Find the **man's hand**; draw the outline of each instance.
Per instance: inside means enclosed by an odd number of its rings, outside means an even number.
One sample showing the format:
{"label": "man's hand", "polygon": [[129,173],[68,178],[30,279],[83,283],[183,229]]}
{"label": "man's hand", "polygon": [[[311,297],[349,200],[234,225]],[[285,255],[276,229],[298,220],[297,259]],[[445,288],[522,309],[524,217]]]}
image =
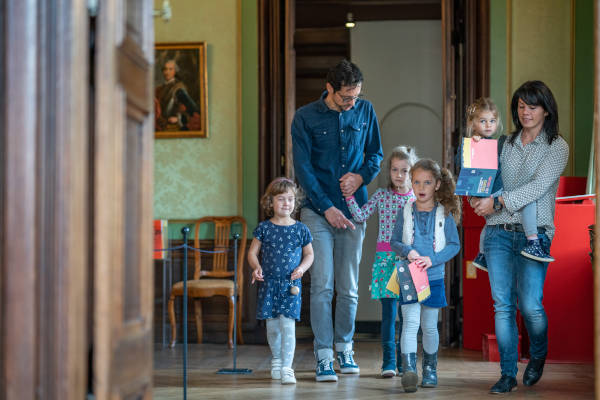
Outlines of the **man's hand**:
{"label": "man's hand", "polygon": [[344,215],[340,210],[333,206],[325,211],[324,215],[327,220],[333,227],[341,229],[347,229],[348,227],[354,230],[355,228],[354,224],[348,219]]}
{"label": "man's hand", "polygon": [[340,188],[344,197],[348,197],[353,195],[358,188],[363,184],[363,177],[359,174],[348,172],[339,179],[340,183]]}
{"label": "man's hand", "polygon": [[472,199],[470,203],[475,213],[480,216],[486,216],[491,214],[495,212],[493,205],[493,200],[490,196],[485,198]]}

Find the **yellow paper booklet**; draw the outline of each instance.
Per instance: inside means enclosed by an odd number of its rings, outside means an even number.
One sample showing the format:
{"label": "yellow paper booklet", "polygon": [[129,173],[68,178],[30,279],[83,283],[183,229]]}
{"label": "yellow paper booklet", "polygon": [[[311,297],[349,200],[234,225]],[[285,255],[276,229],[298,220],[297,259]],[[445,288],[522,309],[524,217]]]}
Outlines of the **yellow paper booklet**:
{"label": "yellow paper booklet", "polygon": [[397,272],[395,267],[393,271],[393,272],[386,286],[387,289],[394,293],[398,295],[400,294],[400,290],[399,286],[397,282]]}
{"label": "yellow paper booklet", "polygon": [[[406,301],[414,300],[414,297],[411,299],[415,292],[416,291],[418,301],[421,302],[427,299],[431,294],[427,272],[423,269],[417,266],[415,262],[408,265],[410,276],[412,280],[412,287],[404,294],[408,294]],[[397,268],[394,268],[393,272],[386,286],[386,288],[395,294],[400,295],[400,288],[398,284],[397,273]],[[410,293],[411,290],[413,294]]]}

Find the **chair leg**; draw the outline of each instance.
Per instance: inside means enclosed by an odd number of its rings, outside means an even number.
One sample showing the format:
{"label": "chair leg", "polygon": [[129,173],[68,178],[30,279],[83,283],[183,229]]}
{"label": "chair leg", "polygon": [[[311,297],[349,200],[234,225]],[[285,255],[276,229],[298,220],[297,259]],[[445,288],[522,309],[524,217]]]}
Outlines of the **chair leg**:
{"label": "chair leg", "polygon": [[243,340],[242,331],[242,305],[241,300],[242,299],[238,298],[237,307],[238,308],[237,313],[237,340],[238,344],[244,344]]}
{"label": "chair leg", "polygon": [[198,339],[198,343],[202,343],[203,336],[202,315],[202,307],[201,300],[197,299],[194,302],[195,315],[197,334]]}
{"label": "chair leg", "polygon": [[169,319],[171,327],[171,340],[170,347],[174,347],[176,342],[176,323],[174,307],[174,298],[175,298],[172,294],[169,299],[168,305],[168,309]]}
{"label": "chair leg", "polygon": [[229,303],[228,324],[228,346],[230,349],[233,348],[233,339],[234,311],[234,307],[233,296],[229,297],[228,298]]}

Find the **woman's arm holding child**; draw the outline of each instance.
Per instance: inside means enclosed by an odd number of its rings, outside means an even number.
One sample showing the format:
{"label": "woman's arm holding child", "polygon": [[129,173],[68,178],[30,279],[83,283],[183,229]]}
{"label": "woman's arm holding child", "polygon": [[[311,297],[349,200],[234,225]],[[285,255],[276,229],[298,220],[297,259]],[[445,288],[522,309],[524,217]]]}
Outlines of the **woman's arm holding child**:
{"label": "woman's arm holding child", "polygon": [[264,281],[262,270],[258,257],[261,246],[261,242],[258,239],[254,238],[251,243],[248,253],[248,261],[250,265],[253,270],[252,275],[252,284],[256,281]]}
{"label": "woman's arm holding child", "polygon": [[302,278],[304,274],[311,266],[314,260],[314,254],[312,245],[313,244],[309,243],[302,248],[302,259],[300,264],[294,270],[291,275],[291,279],[293,280]]}

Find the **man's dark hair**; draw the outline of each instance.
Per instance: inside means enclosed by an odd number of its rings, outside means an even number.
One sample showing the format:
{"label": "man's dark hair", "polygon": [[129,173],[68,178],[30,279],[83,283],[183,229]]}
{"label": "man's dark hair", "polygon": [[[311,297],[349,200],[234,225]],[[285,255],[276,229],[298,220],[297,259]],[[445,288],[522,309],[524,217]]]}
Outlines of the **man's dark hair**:
{"label": "man's dark hair", "polygon": [[355,86],[363,82],[363,75],[359,68],[353,63],[345,59],[329,70],[326,78],[327,82],[333,87],[334,91],[339,91],[344,86]]}
{"label": "man's dark hair", "polygon": [[511,113],[515,129],[508,141],[513,144],[518,134],[523,128],[519,119],[518,112],[518,103],[519,99],[531,106],[541,106],[548,114],[545,118],[543,128],[547,136],[549,145],[559,136],[558,111],[555,99],[551,91],[543,81],[528,81],[524,83],[514,92],[511,103]]}

